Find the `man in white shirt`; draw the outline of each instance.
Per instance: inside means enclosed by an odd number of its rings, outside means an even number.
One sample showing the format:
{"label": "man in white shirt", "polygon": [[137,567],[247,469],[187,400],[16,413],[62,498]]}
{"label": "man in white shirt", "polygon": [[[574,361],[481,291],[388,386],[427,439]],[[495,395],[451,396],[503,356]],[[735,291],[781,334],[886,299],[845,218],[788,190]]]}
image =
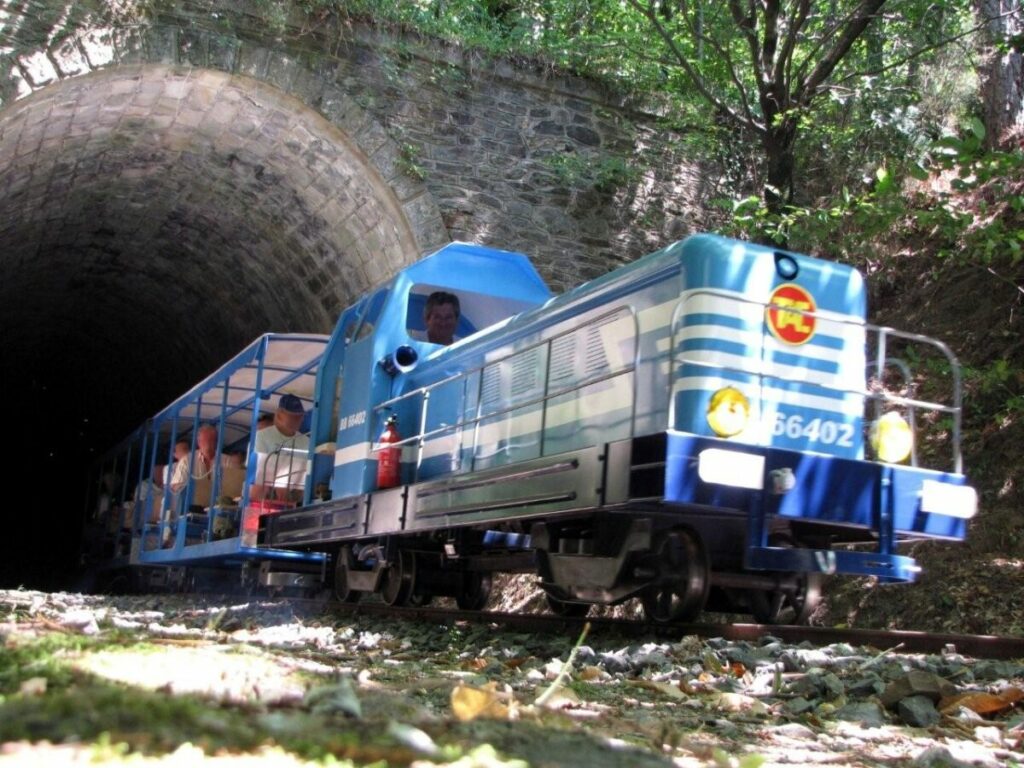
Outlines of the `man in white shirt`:
{"label": "man in white shirt", "polygon": [[280,398],[273,424],[258,431],[255,438],[255,447],[258,463],[256,479],[251,491],[251,498],[257,500],[269,497],[269,492],[275,485],[287,487],[301,487],[304,476],[309,446],[309,437],[299,432],[305,413],[302,402],[296,395],[286,394]]}
{"label": "man in white shirt", "polygon": [[272,425],[258,431],[256,435],[255,450],[259,453],[272,453],[283,445],[292,448],[309,448],[309,437],[299,432],[305,413],[301,400],[296,395],[286,394],[281,397]]}
{"label": "man in white shirt", "polygon": [[171,490],[175,493],[180,493],[188,483],[190,473],[194,479],[212,478],[217,450],[218,430],[211,425],[205,424],[200,426],[196,436],[196,450],[191,458],[186,454],[180,458],[174,466],[171,482]]}

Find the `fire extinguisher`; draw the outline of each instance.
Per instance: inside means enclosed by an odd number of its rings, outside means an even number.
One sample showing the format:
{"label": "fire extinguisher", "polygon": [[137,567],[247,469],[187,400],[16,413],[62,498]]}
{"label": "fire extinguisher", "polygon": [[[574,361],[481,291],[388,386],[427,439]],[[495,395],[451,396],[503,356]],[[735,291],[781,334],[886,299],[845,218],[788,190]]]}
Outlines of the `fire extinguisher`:
{"label": "fire extinguisher", "polygon": [[397,426],[397,418],[393,413],[387,420],[379,441],[377,477],[377,485],[380,490],[393,487],[400,485],[400,469],[401,447],[396,445],[401,439]]}

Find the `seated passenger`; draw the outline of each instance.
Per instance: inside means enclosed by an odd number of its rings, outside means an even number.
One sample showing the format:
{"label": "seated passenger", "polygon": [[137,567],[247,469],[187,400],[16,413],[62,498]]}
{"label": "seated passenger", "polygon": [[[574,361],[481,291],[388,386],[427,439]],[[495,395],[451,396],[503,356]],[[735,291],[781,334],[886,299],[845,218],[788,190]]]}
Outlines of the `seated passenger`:
{"label": "seated passenger", "polygon": [[[175,493],[179,493],[187,486],[190,474],[193,479],[202,479],[211,477],[214,469],[217,449],[218,435],[217,429],[211,425],[205,424],[200,426],[196,436],[196,449],[192,457],[185,455],[175,464],[171,480],[171,490]],[[222,455],[221,460],[222,465],[227,465],[227,457]]]}
{"label": "seated passenger", "polygon": [[460,303],[458,297],[451,293],[443,291],[435,291],[428,296],[424,310],[424,318],[427,340],[432,343],[444,345],[451,345],[454,341],[454,336],[460,315]]}
{"label": "seated passenger", "polygon": [[291,448],[308,449],[309,443],[309,437],[299,432],[305,413],[301,400],[296,395],[286,394],[281,396],[272,424],[268,427],[257,432],[255,443],[255,450],[259,453],[271,453],[283,446]]}
{"label": "seated passenger", "polygon": [[163,500],[163,488],[170,474],[166,465],[155,465],[152,477],[152,494],[150,498],[150,478],[145,478],[138,483],[132,496],[134,505],[144,505],[149,497],[148,507],[140,507],[144,509],[148,509],[150,513],[141,515],[144,523],[153,523],[159,520],[161,507]]}
{"label": "seated passenger", "polygon": [[[258,467],[256,480],[249,494],[253,500],[268,498],[276,482],[267,482],[268,473],[276,480],[283,476],[288,487],[293,484],[290,480],[304,473],[307,459],[305,455],[309,448],[309,437],[299,432],[305,413],[301,400],[296,395],[284,394],[280,399],[272,425],[256,432],[254,449],[258,455]],[[271,463],[263,457],[276,453],[276,459]]]}

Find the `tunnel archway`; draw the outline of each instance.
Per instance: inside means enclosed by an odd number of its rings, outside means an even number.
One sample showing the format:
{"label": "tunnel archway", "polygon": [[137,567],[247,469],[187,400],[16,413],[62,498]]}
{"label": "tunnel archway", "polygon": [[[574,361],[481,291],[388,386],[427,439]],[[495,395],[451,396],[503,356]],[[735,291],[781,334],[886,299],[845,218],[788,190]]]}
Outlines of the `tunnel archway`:
{"label": "tunnel archway", "polygon": [[[223,72],[162,65],[117,66],[52,84],[0,110],[0,313],[3,402],[14,410],[8,423],[18,441],[15,466],[8,467],[25,530],[3,564],[0,580],[26,582],[23,539],[45,542],[62,523],[69,541],[80,517],[85,468],[93,457],[259,334],[268,331],[329,331],[341,307],[437,242],[437,231],[412,222],[398,196],[356,141],[309,106],[266,82]],[[73,545],[65,542],[61,558],[73,553]]]}

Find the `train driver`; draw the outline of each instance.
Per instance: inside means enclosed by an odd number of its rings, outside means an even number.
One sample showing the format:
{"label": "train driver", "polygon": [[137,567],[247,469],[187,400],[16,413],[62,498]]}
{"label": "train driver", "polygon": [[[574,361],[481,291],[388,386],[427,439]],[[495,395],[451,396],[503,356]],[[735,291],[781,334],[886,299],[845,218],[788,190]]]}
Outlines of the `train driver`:
{"label": "train driver", "polygon": [[449,345],[453,343],[455,331],[460,315],[460,305],[458,297],[451,293],[443,291],[435,291],[428,296],[424,310],[424,320],[428,341],[436,344]]}

